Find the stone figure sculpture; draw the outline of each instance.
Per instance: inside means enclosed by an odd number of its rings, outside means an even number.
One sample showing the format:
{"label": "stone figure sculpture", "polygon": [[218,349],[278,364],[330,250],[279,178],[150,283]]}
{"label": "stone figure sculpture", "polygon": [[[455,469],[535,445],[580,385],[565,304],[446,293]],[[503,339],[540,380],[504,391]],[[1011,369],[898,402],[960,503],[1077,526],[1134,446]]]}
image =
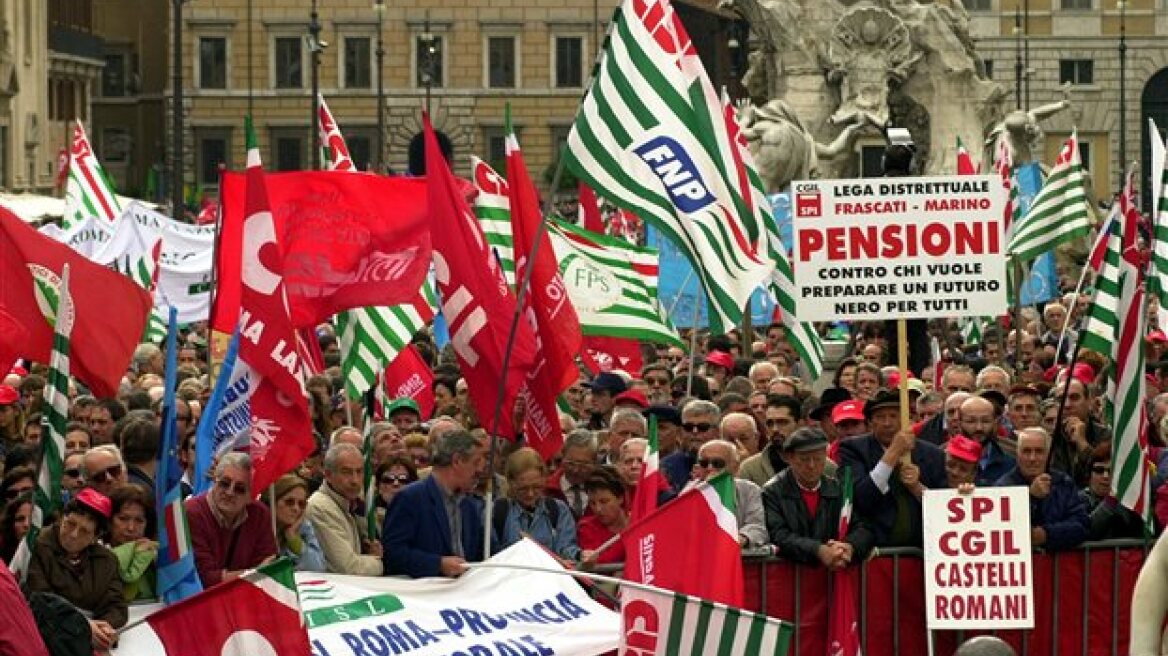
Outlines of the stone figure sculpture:
{"label": "stone figure sculpture", "polygon": [[1008,150],[1015,166],[1041,158],[1044,133],[1040,125],[1041,121],[1071,107],[1070,96],[1070,84],[1063,85],[1063,99],[1026,110],[1017,110],[1009,112],[990,132],[985,142],[985,157],[983,161],[993,161],[1001,141]]}

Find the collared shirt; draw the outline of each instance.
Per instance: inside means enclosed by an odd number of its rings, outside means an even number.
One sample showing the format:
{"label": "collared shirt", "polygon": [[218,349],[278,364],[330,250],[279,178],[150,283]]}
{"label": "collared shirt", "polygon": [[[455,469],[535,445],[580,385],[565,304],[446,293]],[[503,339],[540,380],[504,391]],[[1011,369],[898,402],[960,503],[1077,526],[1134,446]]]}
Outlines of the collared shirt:
{"label": "collared shirt", "polygon": [[569,481],[566,475],[560,477],[560,485],[567,503],[574,515],[578,517],[582,516],[588,507],[588,496],[582,485],[574,485]]}
{"label": "collared shirt", "polygon": [[444,506],[450,530],[452,548],[455,556],[465,557],[465,551],[462,542],[461,502],[465,495],[458,493],[449,492],[440,482],[438,486],[443,498]]}
{"label": "collared shirt", "polygon": [[246,505],[234,521],[229,521],[220,511],[217,506],[213,497],[208,495],[208,505],[212,514],[219,526],[226,530],[234,530],[244,524],[248,517]]}

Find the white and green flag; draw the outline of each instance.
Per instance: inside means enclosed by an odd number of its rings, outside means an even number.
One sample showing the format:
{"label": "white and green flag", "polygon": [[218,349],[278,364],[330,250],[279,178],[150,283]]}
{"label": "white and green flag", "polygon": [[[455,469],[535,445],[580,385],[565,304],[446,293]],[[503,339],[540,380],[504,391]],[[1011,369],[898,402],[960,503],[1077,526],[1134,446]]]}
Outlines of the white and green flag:
{"label": "white and green flag", "polygon": [[619,653],[668,656],[691,656],[743,654],[772,656],[784,656],[788,654],[793,631],[792,624],[760,614],[660,589],[647,589],[641,586],[622,586],[621,593],[623,623]]}
{"label": "white and green flag", "polygon": [[507,181],[488,164],[477,157],[471,156],[472,179],[477,192],[473,205],[474,212],[480,223],[489,248],[498,256],[507,283],[514,289],[515,285],[515,266],[510,204]]}
{"label": "white and green flag", "polygon": [[80,121],[75,121],[69,155],[63,222],[66,229],[77,222],[93,216],[112,222],[117,220],[121,212],[121,208],[113,189],[103,168],[96,157],[88,140],[83,126]]}
{"label": "white and green flag", "polygon": [[1086,190],[1085,173],[1081,164],[1077,138],[1075,133],[1064,144],[1053,168],[1024,216],[1013,223],[1010,229],[1007,250],[1007,256],[1020,262],[1028,262],[1052,250],[1059,245],[1076,238],[1086,236],[1090,232],[1092,212]]}

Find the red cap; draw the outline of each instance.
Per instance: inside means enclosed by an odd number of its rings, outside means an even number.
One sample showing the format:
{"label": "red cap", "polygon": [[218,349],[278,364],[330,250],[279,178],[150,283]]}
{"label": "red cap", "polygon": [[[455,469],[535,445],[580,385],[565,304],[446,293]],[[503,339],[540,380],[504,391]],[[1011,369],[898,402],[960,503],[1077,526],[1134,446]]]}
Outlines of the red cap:
{"label": "red cap", "polygon": [[613,405],[619,405],[623,403],[631,403],[637,405],[642,409],[646,409],[650,406],[648,400],[644,393],[636,389],[630,389],[615,396],[613,400]]}
{"label": "red cap", "polygon": [[1072,376],[1080,381],[1085,385],[1091,384],[1094,380],[1096,376],[1096,372],[1090,364],[1084,362],[1080,362],[1075,364],[1074,368],[1072,370]]}
{"label": "red cap", "polygon": [[723,351],[711,351],[706,356],[704,361],[708,364],[713,364],[724,368],[728,371],[733,370],[734,364],[734,359],[730,354]]}
{"label": "red cap", "polygon": [[21,377],[27,376],[29,374],[28,370],[24,367],[19,365],[14,365],[9,373],[14,374]]}
{"label": "red cap", "polygon": [[91,488],[84,488],[74,497],[81,503],[89,507],[108,519],[112,516],[112,504],[110,498]]}
{"label": "red cap", "polygon": [[1146,339],[1150,342],[1155,343],[1168,343],[1168,336],[1161,330],[1154,330],[1148,335]]}
{"label": "red cap", "polygon": [[0,384],[0,405],[10,405],[18,403],[20,399],[20,394],[16,389],[8,385]]}
{"label": "red cap", "polygon": [[864,410],[864,401],[857,399],[850,399],[839,403],[832,409],[831,418],[833,424],[839,424],[844,421],[853,420],[865,421]]}
{"label": "red cap", "polygon": [[980,459],[982,451],[982,446],[974,440],[962,435],[956,435],[948,441],[945,448],[947,453],[957,459],[972,463],[977,463]]}

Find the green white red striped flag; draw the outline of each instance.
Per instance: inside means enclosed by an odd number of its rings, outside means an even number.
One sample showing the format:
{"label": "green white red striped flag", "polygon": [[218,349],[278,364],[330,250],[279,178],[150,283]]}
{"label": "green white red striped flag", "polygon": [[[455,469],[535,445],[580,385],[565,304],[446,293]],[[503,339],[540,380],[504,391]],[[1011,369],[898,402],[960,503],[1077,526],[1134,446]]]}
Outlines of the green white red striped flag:
{"label": "green white red striped flag", "polygon": [[63,228],[67,230],[75,223],[91,216],[96,216],[112,222],[119,218],[122,209],[106,174],[94,153],[83,126],[80,121],[75,121],[69,155],[68,174],[65,196],[65,207],[63,217]]}
{"label": "green white red striped flag", "polygon": [[[855,575],[857,568],[849,567],[834,572],[832,579],[831,604],[828,635],[828,653],[832,656],[861,656],[861,644],[856,615]],[[853,479],[850,467],[845,467],[841,476],[842,494],[842,504],[837,535],[837,541],[846,541],[853,512]]]}
{"label": "green white red striped flag", "polygon": [[1105,226],[1107,232],[1099,236],[1105,241],[1106,247],[1102,254],[1102,260],[1096,274],[1092,301],[1087,310],[1086,323],[1079,342],[1079,347],[1097,352],[1107,357],[1111,356],[1120,322],[1120,308],[1121,282],[1120,278],[1124,221],[1120,216],[1114,221],[1109,221]]}
{"label": "green white red striped flag", "polygon": [[509,287],[515,288],[515,267],[510,202],[507,181],[488,164],[475,156],[471,156],[472,179],[477,192],[473,205],[473,210],[480,223],[489,248],[497,254]]}
{"label": "green white red striped flag", "polygon": [[625,240],[588,231],[566,222],[550,220],[549,231],[564,282],[584,335],[626,338],[685,346],[660,304],[657,295],[659,263],[657,252],[653,249],[631,245]]}
{"label": "green white red striped flag", "polygon": [[619,653],[668,656],[695,656],[736,654],[787,656],[794,628],[792,624],[761,614],[662,589],[628,585],[621,588],[621,612],[623,620]]}
{"label": "green white red striped flag", "polygon": [[566,144],[565,165],[580,179],[616,205],[631,210],[663,232],[688,258],[709,298],[710,331],[718,335],[737,325],[750,294],[769,277],[775,265],[768,256],[766,229],[739,190],[739,170],[718,97],[679,18],[667,0],[626,0],[613,17],[613,26]]}
{"label": "green white red striped flag", "polygon": [[966,148],[960,137],[957,137],[957,155],[956,159],[958,175],[977,175],[977,168],[974,164],[971,156],[969,152]]}
{"label": "green white red striped flag", "polygon": [[[1162,312],[1168,312],[1168,192],[1168,184],[1168,157],[1160,156],[1162,163],[1160,170],[1153,171],[1151,175],[1154,194],[1157,200],[1154,210],[1154,222],[1152,246],[1152,264],[1147,282],[1148,294],[1157,298]],[[1151,129],[1148,136],[1153,139],[1152,150],[1164,151],[1164,144],[1160,142],[1158,130]],[[1155,124],[1151,122],[1150,127],[1155,129]]]}
{"label": "green white red striped flag", "polygon": [[1073,134],[1065,143],[1050,173],[1026,214],[1011,226],[1006,255],[1021,262],[1028,262],[1070,240],[1087,235],[1091,228],[1091,210],[1086,191],[1085,176],[1080,159],[1077,136]]}

